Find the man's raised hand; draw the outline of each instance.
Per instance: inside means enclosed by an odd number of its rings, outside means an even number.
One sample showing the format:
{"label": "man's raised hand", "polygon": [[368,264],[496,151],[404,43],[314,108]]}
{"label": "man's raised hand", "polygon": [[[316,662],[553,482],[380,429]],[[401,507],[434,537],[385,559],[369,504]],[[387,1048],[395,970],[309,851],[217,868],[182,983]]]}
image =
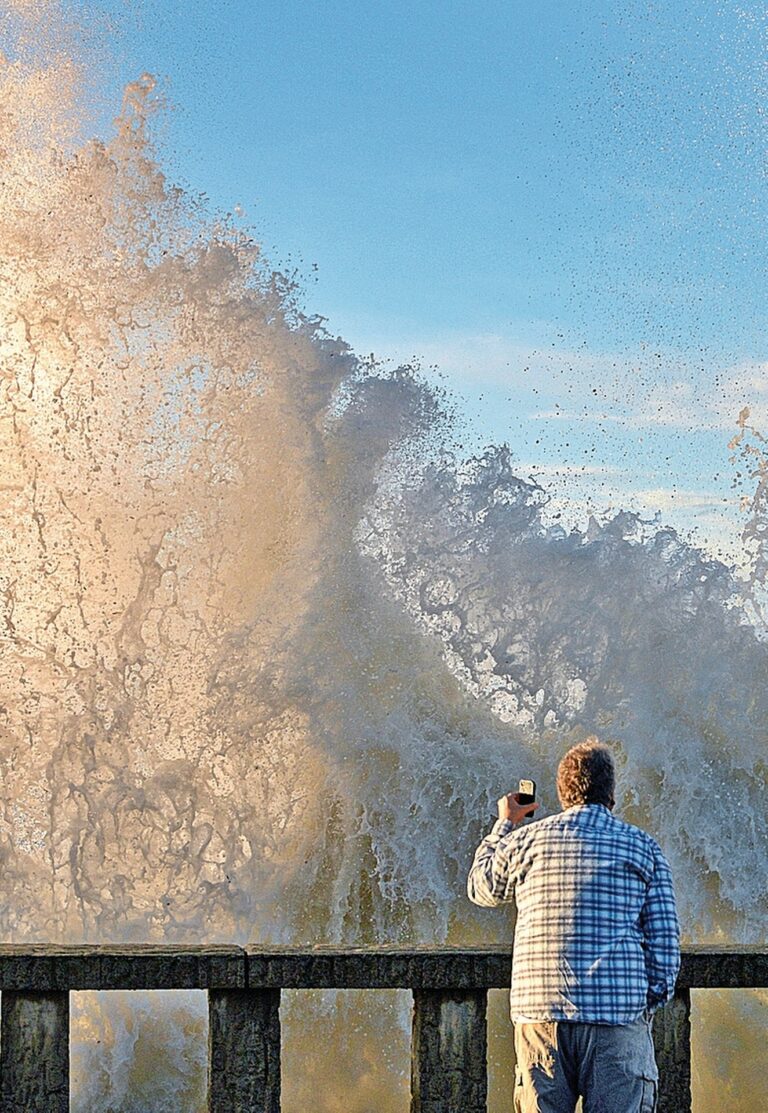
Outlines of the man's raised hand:
{"label": "man's raised hand", "polygon": [[521,822],[525,817],[531,814],[541,806],[538,802],[523,804],[519,803],[518,796],[520,794],[509,792],[498,800],[498,815],[500,820],[506,820],[514,824]]}

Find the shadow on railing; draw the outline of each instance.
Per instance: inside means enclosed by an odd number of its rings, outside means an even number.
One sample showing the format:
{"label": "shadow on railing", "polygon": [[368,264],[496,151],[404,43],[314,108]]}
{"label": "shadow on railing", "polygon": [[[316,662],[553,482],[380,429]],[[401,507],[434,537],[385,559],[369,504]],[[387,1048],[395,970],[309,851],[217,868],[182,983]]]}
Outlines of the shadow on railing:
{"label": "shadow on railing", "polygon": [[[487,1101],[486,997],[488,989],[509,986],[510,948],[317,948],[307,949],[219,946],[0,946],[0,989],[2,993],[2,1021],[0,1031],[0,1113],[67,1113],[69,1106],[69,990],[204,989],[209,993],[209,1113],[280,1113],[280,989],[406,988],[414,993],[411,1055],[411,1113],[485,1113]],[[654,1036],[660,1072],[659,1113],[689,1113],[690,1107],[690,990],[696,988],[768,988],[768,949],[750,947],[730,948],[689,947],[685,949],[675,998],[655,1016]]]}

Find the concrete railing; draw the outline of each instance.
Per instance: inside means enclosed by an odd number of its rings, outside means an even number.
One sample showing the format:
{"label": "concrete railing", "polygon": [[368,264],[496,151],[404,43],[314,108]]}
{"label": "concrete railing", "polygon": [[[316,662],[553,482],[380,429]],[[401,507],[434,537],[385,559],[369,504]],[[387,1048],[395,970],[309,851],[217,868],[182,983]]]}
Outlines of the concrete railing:
{"label": "concrete railing", "polygon": [[[209,1108],[212,1113],[280,1113],[280,989],[410,988],[414,1001],[411,1058],[411,1113],[485,1113],[487,1101],[486,997],[488,989],[509,987],[510,948],[319,948],[307,949],[219,946],[22,946],[0,945],[0,989],[2,993],[2,1022],[0,1032],[0,1113],[66,1113],[69,1107],[69,992],[73,990],[203,989],[209,999]],[[654,1035],[661,1077],[659,1113],[690,1113],[690,989],[768,987],[768,949],[689,947],[684,950],[681,974],[673,1001],[655,1016]]]}

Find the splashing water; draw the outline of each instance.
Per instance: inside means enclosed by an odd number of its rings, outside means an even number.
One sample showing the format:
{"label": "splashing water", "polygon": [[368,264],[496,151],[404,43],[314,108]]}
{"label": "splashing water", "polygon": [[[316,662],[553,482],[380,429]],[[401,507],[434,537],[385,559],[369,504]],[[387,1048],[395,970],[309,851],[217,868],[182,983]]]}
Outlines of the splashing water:
{"label": "splashing water", "polygon": [[[73,57],[54,45],[61,22],[56,5],[15,4],[15,55],[1,61],[3,186],[0,192],[1,500],[2,691],[0,924],[7,940],[339,941],[504,941],[508,919],[476,912],[461,897],[466,866],[498,788],[519,768],[549,785],[557,757],[588,729],[616,740],[622,762],[622,813],[657,835],[673,863],[688,938],[759,941],[765,925],[767,645],[750,621],[731,573],[666,530],[647,531],[626,512],[570,535],[543,522],[543,492],[518,478],[505,448],[457,462],[447,402],[407,367],[386,374],[300,312],[292,283],[268,267],[251,237],[168,183],[153,153],[147,123],[155,102],[152,78],[129,85],[110,143],[83,140],[82,76]],[[79,1111],[201,1108],[204,1019],[199,996],[82,995],[75,1014],[75,1106]],[[342,1095],[329,1090],[323,1110],[399,1109],[402,1063],[369,1067],[393,1013],[374,1015],[355,1033],[365,1007],[323,999],[317,1008],[333,1011],[351,1069]],[[286,1108],[298,1108],[323,1072],[296,1049],[288,1055]],[[703,1015],[706,1030],[749,1031],[751,1007],[714,1004]],[[287,1022],[308,1040],[312,1023],[294,1003]],[[757,1076],[728,1107],[753,1109]]]}

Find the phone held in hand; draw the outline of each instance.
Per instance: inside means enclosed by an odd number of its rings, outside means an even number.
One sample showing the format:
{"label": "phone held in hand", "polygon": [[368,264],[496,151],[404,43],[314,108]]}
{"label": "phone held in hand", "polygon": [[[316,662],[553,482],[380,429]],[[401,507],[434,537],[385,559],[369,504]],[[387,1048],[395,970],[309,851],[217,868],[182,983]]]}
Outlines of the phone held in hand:
{"label": "phone held in hand", "polygon": [[[531,804],[535,802],[536,796],[536,786],[535,781],[528,779],[520,779],[517,797],[519,804]],[[534,812],[526,813],[526,818],[532,816]]]}

